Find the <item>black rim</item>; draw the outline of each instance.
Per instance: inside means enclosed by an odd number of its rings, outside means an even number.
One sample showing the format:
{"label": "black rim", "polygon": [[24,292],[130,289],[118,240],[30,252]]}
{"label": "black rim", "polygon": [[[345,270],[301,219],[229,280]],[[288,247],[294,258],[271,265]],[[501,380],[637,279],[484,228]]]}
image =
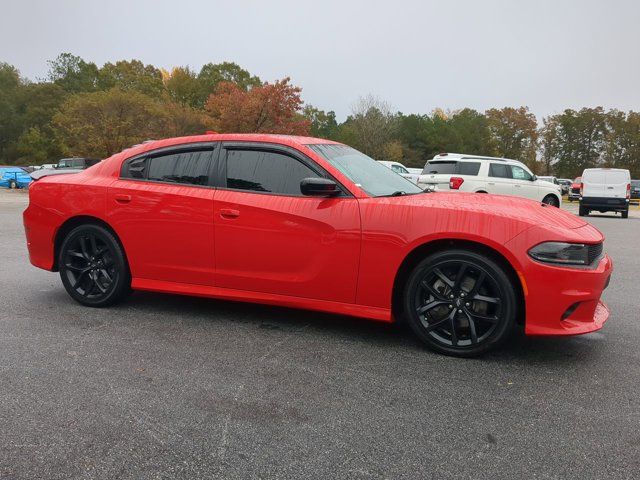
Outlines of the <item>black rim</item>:
{"label": "black rim", "polygon": [[437,342],[450,347],[468,347],[480,344],[490,336],[502,321],[504,312],[501,290],[497,281],[490,272],[474,263],[460,260],[444,261],[429,268],[423,276],[417,288],[415,299],[415,308],[419,319],[427,334]]}
{"label": "black rim", "polygon": [[552,197],[548,197],[542,202],[545,203],[551,206],[556,206],[556,200]]}
{"label": "black rim", "polygon": [[107,241],[97,234],[89,232],[80,234],[71,240],[64,253],[63,264],[63,272],[73,290],[83,297],[90,299],[99,299],[108,295],[116,283],[118,275],[115,265],[113,253]]}

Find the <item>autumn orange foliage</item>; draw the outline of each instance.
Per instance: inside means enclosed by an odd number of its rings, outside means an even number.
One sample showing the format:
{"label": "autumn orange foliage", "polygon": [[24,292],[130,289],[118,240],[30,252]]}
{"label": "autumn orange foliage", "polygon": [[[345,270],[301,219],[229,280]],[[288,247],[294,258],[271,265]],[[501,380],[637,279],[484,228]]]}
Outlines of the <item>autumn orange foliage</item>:
{"label": "autumn orange foliage", "polygon": [[267,82],[262,85],[245,90],[230,82],[223,82],[219,84],[214,93],[209,96],[205,108],[214,121],[216,130],[223,132],[252,133],[274,133],[296,135],[309,135],[310,121],[304,118],[300,113],[303,102],[300,96],[301,88],[290,85],[288,77],[271,84]]}

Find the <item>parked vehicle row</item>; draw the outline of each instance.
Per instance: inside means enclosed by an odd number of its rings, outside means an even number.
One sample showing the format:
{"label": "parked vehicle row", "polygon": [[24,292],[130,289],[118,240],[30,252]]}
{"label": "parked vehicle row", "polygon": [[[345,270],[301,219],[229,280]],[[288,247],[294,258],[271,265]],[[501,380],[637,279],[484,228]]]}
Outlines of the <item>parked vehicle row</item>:
{"label": "parked vehicle row", "polygon": [[580,183],[579,212],[580,217],[587,215],[592,211],[597,211],[602,213],[612,211],[621,213],[622,218],[628,218],[629,206],[631,195],[631,182],[629,170],[624,169],[604,168],[592,168],[584,170]]}
{"label": "parked vehicle row", "polygon": [[27,171],[20,167],[5,166],[0,168],[0,188],[4,187],[5,188],[15,189],[28,187],[32,179]]}
{"label": "parked vehicle row", "polygon": [[501,158],[476,156],[451,153],[437,155],[427,162],[417,183],[420,187],[442,191],[455,190],[479,193],[488,193],[518,196],[535,200],[556,207],[561,205],[561,191],[559,186],[538,179],[523,163],[513,160]]}
{"label": "parked vehicle row", "polygon": [[[478,355],[505,341],[517,324],[529,335],[579,335],[602,328],[610,313],[600,298],[612,272],[612,262],[603,250],[603,234],[581,218],[546,204],[520,198],[455,192],[455,185],[428,192],[351,147],[323,139],[274,135],[213,134],[156,141],[127,149],[84,171],[43,176],[31,184],[24,222],[31,264],[58,273],[69,296],[85,306],[105,307],[123,299],[131,289],[202,296],[311,309],[363,317],[385,322],[404,321],[424,343],[438,352],[460,356]],[[559,195],[552,185],[539,181],[518,162],[498,159],[462,156],[438,157],[426,165],[422,176],[440,187],[440,176],[461,178],[459,186],[494,182],[505,189],[517,182],[528,182],[537,196]]]}

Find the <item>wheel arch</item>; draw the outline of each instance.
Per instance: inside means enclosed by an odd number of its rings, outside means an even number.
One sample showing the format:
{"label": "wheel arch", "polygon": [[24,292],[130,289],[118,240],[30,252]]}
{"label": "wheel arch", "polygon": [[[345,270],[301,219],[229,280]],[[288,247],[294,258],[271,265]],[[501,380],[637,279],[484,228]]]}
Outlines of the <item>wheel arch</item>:
{"label": "wheel arch", "polygon": [[60,248],[67,234],[75,228],[82,225],[97,225],[102,227],[109,231],[114,236],[122,250],[126,264],[128,265],[128,260],[126,251],[120,237],[114,229],[106,222],[98,217],[86,215],[79,215],[68,218],[65,222],[63,222],[57,230],[54,239],[54,254],[52,271],[59,271],[58,260]]}
{"label": "wheel arch", "polygon": [[512,262],[503,254],[491,246],[478,241],[453,238],[447,238],[428,241],[417,246],[405,257],[397,271],[394,280],[392,294],[392,312],[397,321],[401,317],[402,299],[402,288],[414,267],[426,256],[435,252],[453,249],[463,249],[481,253],[489,257],[503,267],[505,271],[515,287],[517,302],[516,322],[520,325],[524,325],[525,317],[525,297],[522,282]]}

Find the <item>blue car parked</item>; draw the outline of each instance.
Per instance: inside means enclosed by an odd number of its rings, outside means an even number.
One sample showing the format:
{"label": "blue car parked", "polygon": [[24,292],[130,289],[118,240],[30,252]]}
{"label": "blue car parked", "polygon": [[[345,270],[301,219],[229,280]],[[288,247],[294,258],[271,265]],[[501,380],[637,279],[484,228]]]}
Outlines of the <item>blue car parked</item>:
{"label": "blue car parked", "polygon": [[0,167],[0,188],[4,187],[7,188],[23,188],[28,187],[32,179],[29,174],[23,169],[19,167]]}

